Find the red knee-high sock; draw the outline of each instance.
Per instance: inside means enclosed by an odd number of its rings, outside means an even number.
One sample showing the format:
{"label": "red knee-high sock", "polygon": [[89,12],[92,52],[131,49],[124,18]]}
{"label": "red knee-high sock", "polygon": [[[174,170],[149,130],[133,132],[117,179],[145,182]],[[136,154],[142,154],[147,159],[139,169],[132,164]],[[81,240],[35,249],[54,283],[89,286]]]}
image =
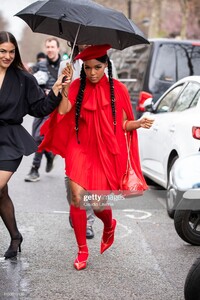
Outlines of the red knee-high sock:
{"label": "red knee-high sock", "polygon": [[87,221],[86,212],[84,209],[80,209],[80,207],[76,207],[72,205],[70,205],[70,213],[72,220],[73,225],[76,238],[79,250],[78,253],[77,257],[74,262],[74,267],[78,270],[80,270],[85,268],[87,264],[88,254],[88,249],[86,241],[86,229]]}
{"label": "red knee-high sock", "polygon": [[108,204],[105,209],[101,211],[96,211],[94,210],[95,215],[100,219],[101,219],[104,224],[104,229],[108,230],[110,230],[108,229],[112,227],[112,211],[110,206]]}
{"label": "red knee-high sock", "polygon": [[[75,236],[76,236],[76,240],[79,247],[87,245],[86,244],[86,230],[87,220],[86,213],[85,209],[81,209],[80,207],[75,207],[74,205],[70,205],[70,214],[74,228]],[[79,250],[81,250],[80,248]]]}

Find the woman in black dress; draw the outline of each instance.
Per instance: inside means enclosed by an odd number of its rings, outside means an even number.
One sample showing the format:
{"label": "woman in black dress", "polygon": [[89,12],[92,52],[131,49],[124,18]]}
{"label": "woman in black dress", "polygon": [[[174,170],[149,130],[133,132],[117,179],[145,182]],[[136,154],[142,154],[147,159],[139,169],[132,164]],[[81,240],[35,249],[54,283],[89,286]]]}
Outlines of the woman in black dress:
{"label": "woman in black dress", "polygon": [[37,150],[36,144],[30,134],[22,127],[23,117],[27,114],[36,117],[42,117],[50,114],[59,104],[62,97],[59,91],[62,89],[62,74],[54,85],[48,96],[45,96],[43,91],[38,85],[33,75],[28,72],[23,65],[20,55],[16,39],[11,33],[4,31],[0,31],[0,215],[9,232],[11,239],[10,245],[3,257],[10,258],[17,255],[17,250],[21,251],[22,236],[17,227],[15,216],[13,203],[8,193],[8,183],[11,177],[20,165],[23,155],[29,155]]}

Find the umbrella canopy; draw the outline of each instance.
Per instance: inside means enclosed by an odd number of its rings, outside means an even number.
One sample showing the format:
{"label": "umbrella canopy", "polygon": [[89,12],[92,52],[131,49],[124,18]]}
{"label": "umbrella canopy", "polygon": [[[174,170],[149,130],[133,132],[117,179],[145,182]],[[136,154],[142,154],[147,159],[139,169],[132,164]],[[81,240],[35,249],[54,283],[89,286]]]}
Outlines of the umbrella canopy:
{"label": "umbrella canopy", "polygon": [[42,33],[52,35],[64,39],[73,43],[76,41],[77,44],[91,44],[95,45],[104,44],[110,44],[112,48],[121,50],[127,47],[138,44],[145,44],[149,43],[140,29],[122,13],[113,9],[108,8],[89,0],[46,0],[44,1],[38,1],[26,7],[15,15],[24,20],[34,32]]}

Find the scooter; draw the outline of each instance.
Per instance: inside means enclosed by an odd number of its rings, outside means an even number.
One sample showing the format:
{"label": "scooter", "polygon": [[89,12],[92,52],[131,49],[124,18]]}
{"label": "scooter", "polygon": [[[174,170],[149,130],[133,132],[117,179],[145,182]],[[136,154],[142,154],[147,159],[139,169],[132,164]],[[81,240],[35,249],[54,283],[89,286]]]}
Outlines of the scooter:
{"label": "scooter", "polygon": [[[171,199],[174,200],[174,223],[175,229],[181,239],[190,244],[200,246],[200,152],[193,154],[188,156],[184,158],[178,158],[175,162],[172,168],[171,179],[171,195]],[[193,263],[189,270],[185,281],[184,288],[184,296],[185,300],[196,300],[200,299],[200,257],[198,257]],[[195,131],[195,128],[193,128],[193,137],[199,139],[200,139],[199,130]]]}
{"label": "scooter", "polygon": [[175,162],[172,169],[172,188],[174,195],[174,211],[175,209],[174,218],[174,223],[175,229],[180,238],[186,242],[196,246],[200,246],[200,152],[196,153],[183,158],[178,158]]}
{"label": "scooter", "polygon": [[190,268],[187,275],[184,286],[184,294],[185,300],[199,300],[200,298],[200,283],[199,285],[200,279],[200,257],[198,257],[194,262]]}
{"label": "scooter", "polygon": [[[172,168],[171,177],[171,194],[173,195],[174,223],[175,229],[180,238],[186,242],[196,246],[200,246],[200,152],[182,158],[178,158],[175,162]],[[200,257],[198,257],[193,263],[189,270],[185,280],[184,289],[184,300],[196,300],[200,299]]]}

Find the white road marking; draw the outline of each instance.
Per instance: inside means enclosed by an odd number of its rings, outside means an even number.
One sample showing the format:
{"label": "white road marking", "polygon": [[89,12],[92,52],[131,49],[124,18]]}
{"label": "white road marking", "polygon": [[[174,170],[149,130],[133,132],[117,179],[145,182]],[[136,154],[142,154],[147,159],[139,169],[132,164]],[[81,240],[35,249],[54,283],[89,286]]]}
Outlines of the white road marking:
{"label": "white road marking", "polygon": [[153,215],[149,212],[140,210],[130,209],[125,209],[122,211],[127,212],[132,214],[126,214],[126,216],[132,219],[139,220],[147,219],[148,218],[152,216]]}
{"label": "white road marking", "polygon": [[117,226],[121,226],[124,230],[125,232],[126,233],[121,236],[120,235],[120,239],[128,236],[131,234],[132,234],[133,230],[131,229],[127,226],[122,224],[118,221],[117,222]]}
{"label": "white road marking", "polygon": [[53,213],[62,214],[69,214],[69,212],[67,211],[53,211]]}

